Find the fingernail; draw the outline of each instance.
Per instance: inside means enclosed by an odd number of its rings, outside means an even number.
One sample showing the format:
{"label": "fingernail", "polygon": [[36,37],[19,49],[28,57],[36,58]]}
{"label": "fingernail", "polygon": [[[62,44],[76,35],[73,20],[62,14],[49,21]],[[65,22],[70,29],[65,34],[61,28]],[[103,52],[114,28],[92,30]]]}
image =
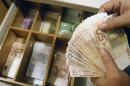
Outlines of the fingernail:
{"label": "fingernail", "polygon": [[105,23],[101,24],[99,27],[99,29],[104,30],[108,29],[107,28],[107,24]]}

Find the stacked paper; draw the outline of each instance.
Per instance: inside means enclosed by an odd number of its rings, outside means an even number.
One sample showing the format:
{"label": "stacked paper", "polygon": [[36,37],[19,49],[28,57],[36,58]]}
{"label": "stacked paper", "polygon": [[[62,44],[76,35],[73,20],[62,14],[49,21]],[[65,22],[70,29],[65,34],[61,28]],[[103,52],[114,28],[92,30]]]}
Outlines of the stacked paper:
{"label": "stacked paper", "polygon": [[129,50],[128,45],[127,38],[125,34],[121,29],[110,31],[102,32],[104,31],[99,30],[99,25],[100,25],[106,21],[108,19],[112,17],[113,16],[109,16],[105,13],[99,13],[95,15],[84,20],[76,29],[73,34],[71,39],[68,44],[67,50],[66,51],[66,55],[67,63],[69,66],[70,76],[75,77],[98,77],[102,76],[105,72],[106,71],[104,67],[104,65],[100,56],[99,49],[100,48],[104,48],[108,50],[112,55],[117,64],[117,66],[121,69],[122,69],[126,68],[129,64],[130,62],[128,50]]}
{"label": "stacked paper", "polygon": [[49,44],[47,44],[43,42],[36,42],[34,45],[33,51],[32,54],[30,63],[26,74],[27,76],[40,80],[44,80],[45,75],[47,67],[48,61],[49,56],[51,51],[51,45]]}
{"label": "stacked paper", "polygon": [[57,20],[60,14],[56,12],[53,12],[50,11],[46,12],[46,13],[43,20],[41,24],[40,31],[39,29],[40,32],[49,33],[54,33],[56,28]]}
{"label": "stacked paper", "polygon": [[24,53],[25,45],[24,43],[23,45],[24,39],[23,38],[19,38],[16,40],[17,41],[13,43],[12,47],[7,59],[3,69],[2,71],[2,75],[5,76],[12,78],[15,78],[16,75],[19,67],[20,65],[20,63],[22,59]]}
{"label": "stacked paper", "polygon": [[68,67],[66,63],[65,54],[61,52],[56,52],[55,57],[54,55],[54,60],[50,75],[48,81],[48,83],[52,86],[69,86],[70,79],[69,75],[69,71]]}

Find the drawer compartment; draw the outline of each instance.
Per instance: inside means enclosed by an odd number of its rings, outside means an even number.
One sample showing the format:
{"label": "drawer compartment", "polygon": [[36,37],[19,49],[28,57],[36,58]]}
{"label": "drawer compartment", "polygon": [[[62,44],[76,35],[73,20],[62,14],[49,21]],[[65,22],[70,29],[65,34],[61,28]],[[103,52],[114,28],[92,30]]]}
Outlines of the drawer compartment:
{"label": "drawer compartment", "polygon": [[16,81],[21,81],[19,82],[27,83],[31,85],[35,84],[36,85],[44,85],[46,84],[46,80],[48,73],[50,61],[53,50],[53,46],[55,42],[55,37],[50,35],[35,33],[37,32],[32,32],[30,35],[29,39],[28,40],[27,46],[22,60],[22,63],[19,69],[18,74],[16,78]]}
{"label": "drawer compartment", "polygon": [[58,28],[59,30],[59,27],[61,19],[62,8],[61,7],[57,8],[54,6],[42,5],[39,11],[39,13],[37,17],[35,22],[34,23],[33,27],[33,31],[41,32],[44,33],[55,34],[57,30]]}
{"label": "drawer compartment", "polygon": [[21,61],[23,57],[23,52],[24,54],[27,38],[29,33],[27,32],[17,30],[11,29],[10,29],[7,35],[2,47],[0,51],[0,56],[1,60],[0,62],[1,68],[0,66],[1,77],[8,77],[14,79],[16,78],[17,72],[19,68]]}
{"label": "drawer compartment", "polygon": [[20,29],[24,29],[28,30],[31,29],[32,25],[34,22],[36,15],[37,17],[38,10],[40,6],[41,5],[37,4],[32,3],[31,7],[30,5],[29,8],[23,8],[28,10],[25,12],[24,12],[19,9],[18,10],[16,13],[15,17],[11,25],[13,27],[19,28]]}

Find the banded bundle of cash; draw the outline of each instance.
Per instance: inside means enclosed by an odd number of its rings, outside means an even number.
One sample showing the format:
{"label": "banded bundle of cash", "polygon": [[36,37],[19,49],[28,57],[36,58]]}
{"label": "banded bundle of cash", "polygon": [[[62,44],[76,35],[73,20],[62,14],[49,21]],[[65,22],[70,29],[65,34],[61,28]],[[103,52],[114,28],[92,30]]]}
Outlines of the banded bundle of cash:
{"label": "banded bundle of cash", "polygon": [[102,76],[105,72],[106,71],[104,67],[104,65],[101,58],[100,57],[99,48],[104,48],[108,50],[112,55],[117,65],[120,69],[124,69],[125,68],[130,64],[128,42],[127,38],[125,34],[122,29],[118,30],[106,31],[102,31],[97,27],[102,24],[108,19],[112,17],[112,15],[109,16],[105,13],[99,13],[95,15],[90,17],[89,17],[82,22],[76,29],[73,34],[71,40],[69,41],[68,46],[66,52],[66,56],[67,60],[66,61],[69,66],[70,76],[73,77],[98,77]]}

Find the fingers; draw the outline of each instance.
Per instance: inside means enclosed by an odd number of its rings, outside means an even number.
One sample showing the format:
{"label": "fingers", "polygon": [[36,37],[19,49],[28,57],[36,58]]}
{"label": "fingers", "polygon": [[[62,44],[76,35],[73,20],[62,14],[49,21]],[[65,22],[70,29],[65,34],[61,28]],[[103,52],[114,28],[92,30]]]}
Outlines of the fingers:
{"label": "fingers", "polygon": [[[129,19],[124,18],[127,16],[123,15],[120,15],[122,16],[115,17],[110,19],[100,26],[99,27],[100,29],[104,29],[107,30],[108,29],[120,27],[126,24],[127,21],[125,21]],[[112,0],[108,1],[101,6],[99,12],[104,12],[111,13],[115,13],[119,14],[120,12],[120,0]]]}
{"label": "fingers", "polygon": [[119,74],[120,72],[117,66],[116,65],[116,64],[110,53],[105,49],[100,49],[100,53],[102,60],[103,63],[106,70],[106,74],[104,76],[100,77],[93,77],[92,76],[91,81],[98,86],[104,86],[102,83],[104,82],[101,82],[107,80],[107,77],[112,77],[114,73],[115,76],[115,74]]}
{"label": "fingers", "polygon": [[116,12],[117,13],[118,12],[120,8],[120,4],[119,0],[112,0],[108,1],[101,6],[99,12],[103,12],[112,13]]}
{"label": "fingers", "polygon": [[115,62],[110,53],[105,49],[100,49],[100,54],[104,65],[106,70],[106,74],[109,76],[110,75],[112,75],[118,72],[119,71],[118,67],[117,67]]}
{"label": "fingers", "polygon": [[113,2],[111,1],[107,1],[107,2],[103,4],[100,8],[99,12],[110,12],[113,8]]}
{"label": "fingers", "polygon": [[130,16],[126,14],[123,14],[123,15],[116,17],[112,17],[114,18],[109,19],[105,22],[99,26],[99,28],[104,30],[105,28],[105,30],[119,27],[126,25],[128,25],[130,22],[129,17],[130,19]]}

